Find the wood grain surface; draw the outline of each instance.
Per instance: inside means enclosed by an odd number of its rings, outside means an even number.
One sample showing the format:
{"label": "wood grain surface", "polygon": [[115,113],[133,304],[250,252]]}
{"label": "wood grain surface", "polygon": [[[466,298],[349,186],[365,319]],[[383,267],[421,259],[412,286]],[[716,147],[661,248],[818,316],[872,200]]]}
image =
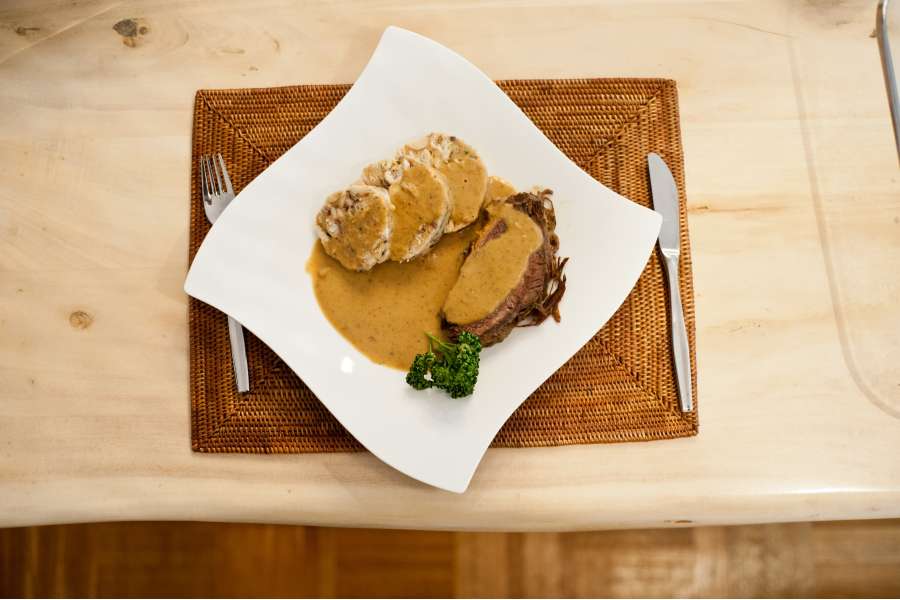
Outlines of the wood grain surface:
{"label": "wood grain surface", "polygon": [[[0,6],[0,398],[0,525],[121,520],[249,521],[382,527],[491,530],[563,530],[900,517],[900,276],[900,181],[873,29],[875,4],[869,0],[720,0],[716,2],[588,0],[429,0],[214,2],[9,0]],[[466,495],[445,494],[414,483],[367,455],[267,456],[201,456],[190,452],[187,389],[186,254],[191,102],[197,88],[348,82],[356,78],[387,24],[416,30],[460,52],[494,78],[625,76],[667,77],[678,80],[696,291],[698,384],[704,424],[697,438],[649,443],[488,452]],[[692,533],[672,532],[673,539],[694,539]],[[499,553],[508,542],[490,541]]]}
{"label": "wood grain surface", "polygon": [[219,597],[729,597],[885,597],[900,595],[900,521],[863,521],[615,532],[501,534],[311,528],[288,526],[154,523],[130,523],[42,527],[0,530],[0,596],[136,597],[208,596]]}

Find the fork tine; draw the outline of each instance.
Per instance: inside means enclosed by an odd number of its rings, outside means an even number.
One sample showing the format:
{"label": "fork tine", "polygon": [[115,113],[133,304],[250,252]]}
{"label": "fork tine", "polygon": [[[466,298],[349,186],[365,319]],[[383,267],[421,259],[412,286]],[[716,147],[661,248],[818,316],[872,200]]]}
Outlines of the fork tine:
{"label": "fork tine", "polygon": [[206,173],[208,192],[211,197],[218,195],[218,188],[212,170],[212,165],[208,155],[204,155],[203,157]]}
{"label": "fork tine", "polygon": [[220,171],[219,167],[216,161],[214,156],[211,155],[208,159],[210,163],[212,172],[214,174],[214,178],[216,189],[217,194],[223,194],[225,189],[224,183],[221,178]]}
{"label": "fork tine", "polygon": [[201,194],[203,202],[209,204],[211,201],[209,195],[207,184],[206,171],[205,160],[205,156],[201,156],[199,161],[200,169],[200,176]]}
{"label": "fork tine", "polygon": [[223,158],[220,152],[216,154],[218,161],[221,167],[221,171],[224,181],[227,194],[233,195],[234,193],[233,187]]}
{"label": "fork tine", "polygon": [[220,192],[220,189],[214,173],[211,159],[209,155],[206,155],[205,159],[206,163],[206,170],[208,179],[207,184],[212,201],[218,201]]}

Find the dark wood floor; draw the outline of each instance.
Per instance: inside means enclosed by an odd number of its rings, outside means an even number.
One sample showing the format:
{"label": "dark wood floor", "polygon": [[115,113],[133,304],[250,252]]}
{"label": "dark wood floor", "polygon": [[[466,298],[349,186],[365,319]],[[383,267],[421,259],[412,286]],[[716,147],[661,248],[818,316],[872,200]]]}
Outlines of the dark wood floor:
{"label": "dark wood floor", "polygon": [[663,530],[553,534],[480,534],[363,530],[254,525],[174,523],[130,523],[57,526],[0,530],[0,596],[397,596],[401,597],[594,596],[900,596],[900,520]]}

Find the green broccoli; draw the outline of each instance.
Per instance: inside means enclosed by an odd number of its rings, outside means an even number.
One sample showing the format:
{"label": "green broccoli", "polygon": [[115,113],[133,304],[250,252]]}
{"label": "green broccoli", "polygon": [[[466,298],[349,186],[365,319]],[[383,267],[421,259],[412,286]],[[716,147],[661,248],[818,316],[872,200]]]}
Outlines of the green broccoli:
{"label": "green broccoli", "polygon": [[406,377],[406,381],[409,385],[418,390],[423,390],[434,386],[433,381],[426,377],[431,370],[436,358],[435,354],[430,349],[427,353],[417,354]]}
{"label": "green broccoli", "polygon": [[406,378],[408,384],[418,390],[434,387],[445,390],[453,399],[471,395],[477,381],[482,346],[478,337],[468,332],[464,332],[459,335],[456,343],[445,342],[427,332],[429,346],[428,351],[415,357]]}

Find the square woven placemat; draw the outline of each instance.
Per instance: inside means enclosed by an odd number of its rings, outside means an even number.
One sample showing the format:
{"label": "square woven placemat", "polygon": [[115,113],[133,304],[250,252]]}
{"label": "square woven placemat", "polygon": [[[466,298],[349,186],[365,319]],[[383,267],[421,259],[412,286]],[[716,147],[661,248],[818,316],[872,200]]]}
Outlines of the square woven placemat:
{"label": "square woven placemat", "polygon": [[[670,347],[666,282],[658,251],[654,250],[637,284],[618,311],[596,336],[540,387],[509,419],[492,442],[494,447],[528,447],[663,439],[697,435],[697,412],[680,414]],[[681,204],[681,292],[691,352],[694,404],[696,408],[695,323],[690,250],[685,206],[683,161],[675,82],[661,79],[583,79],[575,80],[510,80],[497,83],[567,156],[595,178],[634,202],[651,206],[645,155],[655,151],[668,162],[679,188]],[[252,391],[239,396],[235,388],[225,315],[191,297],[189,306],[192,448],[198,452],[284,453],[354,451],[363,449],[298,378],[272,351],[249,332],[245,333]],[[210,227],[204,215],[198,184],[197,160],[200,155],[222,152],[237,191],[241,189],[324,118],[349,89],[349,85],[306,85],[270,89],[202,90],[196,93],[193,126],[189,259],[193,258]]]}

